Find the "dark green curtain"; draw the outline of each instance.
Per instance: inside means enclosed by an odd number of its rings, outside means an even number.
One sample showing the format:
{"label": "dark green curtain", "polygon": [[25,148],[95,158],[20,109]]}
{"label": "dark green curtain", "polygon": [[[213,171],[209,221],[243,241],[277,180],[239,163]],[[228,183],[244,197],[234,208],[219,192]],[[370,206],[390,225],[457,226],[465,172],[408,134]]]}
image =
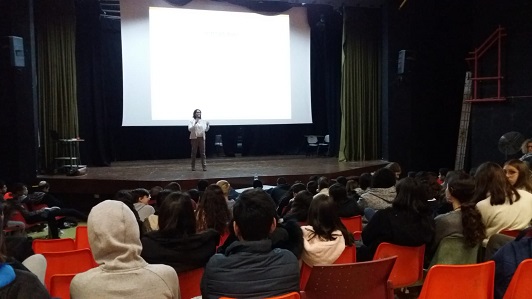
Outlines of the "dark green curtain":
{"label": "dark green curtain", "polygon": [[356,161],[371,160],[380,158],[380,84],[379,68],[380,46],[380,10],[365,8],[344,8],[344,34],[342,80],[341,103],[342,116],[340,140],[339,161]]}
{"label": "dark green curtain", "polygon": [[44,151],[43,155],[47,169],[52,167],[55,154],[54,152],[55,144],[51,137],[50,131],[56,131],[59,138],[73,138],[79,136],[78,119],[75,48],[75,15],[74,2],[70,0],[56,0],[52,1],[35,1],[35,19],[36,37],[39,103],[40,131]]}

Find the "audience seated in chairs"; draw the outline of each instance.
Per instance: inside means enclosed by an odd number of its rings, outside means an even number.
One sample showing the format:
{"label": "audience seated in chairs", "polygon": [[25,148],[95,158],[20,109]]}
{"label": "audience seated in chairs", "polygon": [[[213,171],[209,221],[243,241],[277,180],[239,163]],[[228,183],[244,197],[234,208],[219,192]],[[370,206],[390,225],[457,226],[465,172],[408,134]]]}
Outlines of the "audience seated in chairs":
{"label": "audience seated in chairs", "polygon": [[277,179],[276,186],[272,188],[267,190],[268,194],[271,196],[277,206],[278,206],[283,196],[287,193],[291,186],[289,185],[284,177],[278,177]]}
{"label": "audience seated in chairs", "polygon": [[[358,205],[363,209],[369,208],[375,210],[381,210],[392,206],[392,202],[396,196],[396,188],[395,190],[396,178],[394,173],[389,169],[385,168],[381,168],[373,174],[371,182],[371,186],[367,192],[363,193],[358,201]],[[367,219],[368,221],[371,219]]]}
{"label": "audience seated in chairs", "polygon": [[48,207],[52,207],[56,206],[62,208],[63,206],[60,200],[53,196],[50,192],[50,184],[45,181],[40,181],[37,186],[34,186],[36,191],[29,195],[25,201],[26,204],[31,205],[35,205],[44,204],[48,206]]}
{"label": "audience seated in chairs", "polygon": [[[277,207],[277,214],[282,217],[291,209],[292,201],[295,197],[300,191],[306,190],[306,186],[304,184],[300,183],[294,183],[290,188],[283,196],[280,201]],[[313,195],[316,193],[309,192]]]}
{"label": "audience seated in chairs", "polygon": [[313,199],[313,195],[309,192],[304,190],[296,194],[292,201],[290,210],[287,212],[283,218],[283,222],[290,221],[295,221],[301,224],[302,223],[306,224],[307,222],[309,208],[311,203]]}
{"label": "audience seated in chairs", "polygon": [[397,185],[397,195],[393,201],[392,207],[378,211],[364,228],[362,234],[362,238],[364,245],[357,249],[357,261],[366,261],[371,260],[378,246],[381,242],[385,242],[405,246],[419,246],[424,244],[428,244],[432,241],[434,234],[434,219],[432,218],[431,211],[427,204],[428,194],[427,185],[419,182],[412,178],[407,177],[401,180]]}
{"label": "audience seated in chairs", "polygon": [[231,186],[227,180],[220,180],[215,184],[218,185],[222,189],[223,195],[225,199],[229,210],[232,216],[232,210],[235,203],[235,200],[229,198],[230,192],[232,188],[231,187]]}
{"label": "audience seated in chairs", "polygon": [[221,187],[215,184],[212,184],[207,187],[200,200],[200,202],[196,211],[196,222],[197,232],[201,232],[210,229],[215,229],[221,236],[227,231],[227,226],[231,219],[231,215]]}
{"label": "audience seated in chairs", "polygon": [[13,198],[10,198],[5,201],[6,206],[5,210],[5,214],[8,219],[15,213],[17,212],[21,214],[27,224],[32,224],[47,221],[49,233],[51,238],[59,238],[59,232],[60,220],[56,220],[56,216],[67,216],[76,218],[82,221],[87,221],[87,216],[76,210],[72,209],[64,209],[57,207],[53,207],[51,208],[47,207],[32,211],[28,210],[25,201],[27,197],[27,187],[21,183],[17,183],[12,192]]}
{"label": "audience seated in chairs", "polygon": [[176,272],[179,273],[198,268],[204,267],[211,256],[215,254],[216,248],[219,242],[220,234],[215,230],[209,229],[197,234],[196,231],[196,221],[190,198],[187,193],[178,192],[174,192],[166,197],[161,207],[158,218],[159,230],[145,234],[141,239],[143,249],[141,255],[148,263],[159,264],[165,264],[173,267]]}
{"label": "audience seated in chairs", "polygon": [[82,273],[76,275],[72,281],[70,288],[72,298],[180,298],[178,279],[176,272],[171,266],[148,264],[140,255],[142,248],[137,220],[131,209],[121,202],[113,200],[106,200],[92,208],[88,218],[89,243],[94,257],[99,266]]}
{"label": "audience seated in chairs", "polygon": [[[38,277],[32,273],[24,266],[22,264],[11,257],[8,257],[5,251],[6,246],[4,233],[0,231],[0,278],[0,298],[32,298],[41,299],[50,298],[50,295]],[[3,204],[0,203],[0,214],[3,210]],[[1,214],[1,219],[3,222],[3,214]]]}
{"label": "audience seated in chairs", "polygon": [[319,194],[314,197],[311,203],[308,216],[308,226],[302,226],[304,250],[303,249],[302,259],[307,265],[311,266],[319,264],[331,264],[335,262],[342,253],[346,246],[353,246],[354,242],[354,238],[352,234],[348,232],[338,216],[337,208],[335,203],[331,198],[324,194]]}
{"label": "audience seated in chairs", "polygon": [[223,254],[215,254],[207,263],[201,285],[202,296],[204,299],[217,298],[224,296],[238,298],[264,298],[299,291],[299,264],[296,256],[288,250],[278,249],[272,249],[272,240],[268,237],[276,228],[276,215],[275,208],[270,197],[263,190],[254,189],[244,191],[235,205],[233,211],[234,222],[233,227],[238,240],[229,245]]}

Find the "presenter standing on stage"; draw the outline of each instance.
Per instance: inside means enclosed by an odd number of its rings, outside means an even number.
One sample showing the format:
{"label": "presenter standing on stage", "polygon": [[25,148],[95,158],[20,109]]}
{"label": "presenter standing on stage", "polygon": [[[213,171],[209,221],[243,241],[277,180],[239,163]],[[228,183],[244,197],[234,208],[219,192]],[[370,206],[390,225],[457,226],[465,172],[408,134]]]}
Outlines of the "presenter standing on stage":
{"label": "presenter standing on stage", "polygon": [[200,152],[202,167],[203,171],[206,171],[206,162],[205,145],[206,133],[209,129],[209,122],[201,119],[201,109],[196,109],[193,113],[193,120],[189,121],[188,129],[190,132],[190,138],[192,150],[191,155],[191,167],[192,171],[195,171],[195,163],[198,147]]}

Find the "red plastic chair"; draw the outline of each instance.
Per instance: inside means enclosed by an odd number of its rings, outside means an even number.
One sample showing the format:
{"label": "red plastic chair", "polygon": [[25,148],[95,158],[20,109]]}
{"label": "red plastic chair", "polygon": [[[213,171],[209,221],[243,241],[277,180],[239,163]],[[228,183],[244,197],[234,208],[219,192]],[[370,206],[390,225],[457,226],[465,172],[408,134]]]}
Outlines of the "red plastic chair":
{"label": "red plastic chair", "polygon": [[394,288],[400,288],[412,285],[423,278],[423,263],[424,259],[425,245],[416,247],[402,246],[384,242],[378,245],[378,247],[374,255],[373,261],[374,260],[385,258],[393,256],[398,256],[389,279],[393,284]]}
{"label": "red plastic chair", "polygon": [[353,216],[351,217],[340,217],[341,221],[347,229],[349,232],[353,233],[357,231],[362,231],[362,216]]}
{"label": "red plastic chair", "polygon": [[51,297],[56,298],[66,299],[70,299],[70,285],[72,280],[76,274],[59,274],[51,276],[50,287],[50,293]]}
{"label": "red plastic chair", "polygon": [[181,297],[183,299],[189,299],[197,296],[201,296],[200,283],[204,272],[204,268],[199,268],[185,272],[183,272],[178,274],[178,278],[180,287]]}
{"label": "red plastic chair", "polygon": [[88,235],[87,226],[77,226],[76,228],[75,241],[76,249],[81,249],[86,248],[90,249],[90,247],[88,239]]}
{"label": "red plastic chair", "polygon": [[78,249],[80,250],[75,250],[59,252],[44,252],[42,253],[45,257],[47,261],[47,265],[45,277],[45,285],[49,291],[51,287],[51,277],[58,274],[77,274],[88,270],[94,267],[93,257],[91,251],[88,249]]}
{"label": "red plastic chair", "polygon": [[320,265],[314,266],[305,289],[301,294],[301,298],[314,299],[332,298],[337,299],[393,299],[394,297],[392,284],[388,279],[393,268],[396,257],[392,257],[373,261],[334,265]]}
{"label": "red plastic chair", "polygon": [[[435,265],[429,271],[423,285],[420,295],[417,299],[439,299],[443,298],[464,299],[493,299],[494,295],[494,277],[495,265],[494,261],[489,261],[484,263],[465,265]],[[530,295],[525,298],[531,298]]]}
{"label": "red plastic chair", "polygon": [[532,259],[526,259],[520,263],[514,274],[506,291],[504,295],[503,299],[526,299],[531,298],[532,294]]}
{"label": "red plastic chair", "polygon": [[[352,246],[346,246],[343,252],[333,264],[344,264],[355,263],[356,261],[356,246],[354,245]],[[302,265],[300,273],[300,289],[304,289],[310,276],[312,269],[312,267],[303,262]]]}
{"label": "red plastic chair", "polygon": [[37,239],[33,240],[32,245],[33,250],[35,254],[46,252],[55,252],[75,250],[76,246],[74,240],[70,238],[65,238],[61,239]]}
{"label": "red plastic chair", "polygon": [[[300,294],[297,292],[292,292],[290,293],[278,296],[265,298],[266,299],[300,299]],[[220,299],[235,299],[237,298],[227,297],[220,297]]]}

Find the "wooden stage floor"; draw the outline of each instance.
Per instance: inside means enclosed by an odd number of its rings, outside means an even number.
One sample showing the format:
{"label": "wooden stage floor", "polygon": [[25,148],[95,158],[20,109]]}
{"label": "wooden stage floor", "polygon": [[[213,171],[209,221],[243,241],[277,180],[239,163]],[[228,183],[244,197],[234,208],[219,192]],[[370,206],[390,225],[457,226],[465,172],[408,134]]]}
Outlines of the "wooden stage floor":
{"label": "wooden stage floor", "polygon": [[266,185],[275,185],[278,176],[284,176],[290,184],[298,180],[306,183],[311,175],[322,175],[332,179],[341,176],[356,176],[366,172],[370,172],[385,166],[388,162],[383,160],[348,162],[338,162],[337,158],[295,155],[286,156],[238,157],[216,157],[207,159],[207,171],[202,171],[199,158],[197,162],[196,171],[190,171],[190,159],[129,161],[115,162],[109,167],[88,167],[85,175],[77,176],[68,176],[64,174],[48,175],[39,175],[37,180],[47,180],[51,185],[51,192],[68,201],[77,201],[70,206],[78,206],[80,200],[85,201],[87,205],[85,209],[104,199],[109,198],[117,191],[123,189],[132,189],[141,187],[149,189],[157,185],[164,186],[170,182],[177,181],[183,189],[196,188],[198,180],[205,179],[212,183],[226,178],[235,189],[251,186],[255,174]]}

